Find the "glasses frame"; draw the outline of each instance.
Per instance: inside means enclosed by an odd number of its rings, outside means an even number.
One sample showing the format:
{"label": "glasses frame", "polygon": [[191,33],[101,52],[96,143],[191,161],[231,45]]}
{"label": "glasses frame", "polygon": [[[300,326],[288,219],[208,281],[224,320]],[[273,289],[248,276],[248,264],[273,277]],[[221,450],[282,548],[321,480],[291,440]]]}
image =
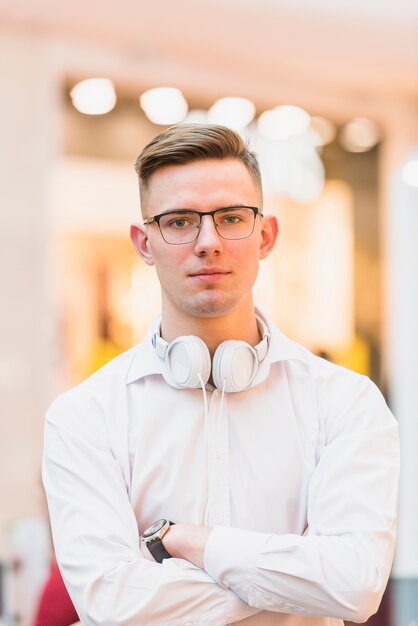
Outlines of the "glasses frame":
{"label": "glasses frame", "polygon": [[[186,245],[195,241],[199,235],[202,221],[202,217],[209,215],[211,216],[215,228],[219,236],[223,239],[234,241],[248,238],[253,234],[254,230],[255,222],[257,215],[263,216],[262,208],[246,205],[232,205],[234,206],[223,207],[210,211],[201,212],[188,209],[180,209],[166,212],[150,217],[145,218],[143,222],[144,225],[148,225],[152,223],[157,223],[163,240],[170,245]],[[253,226],[251,232],[244,237],[235,238],[225,237],[219,233],[218,226],[215,221],[214,216],[217,212],[238,209],[240,208],[251,209],[254,215]],[[199,225],[196,229],[196,235],[191,241],[174,243],[166,240],[163,234],[160,224],[160,219],[168,215],[175,214],[175,215],[188,214],[193,213],[200,217]]]}

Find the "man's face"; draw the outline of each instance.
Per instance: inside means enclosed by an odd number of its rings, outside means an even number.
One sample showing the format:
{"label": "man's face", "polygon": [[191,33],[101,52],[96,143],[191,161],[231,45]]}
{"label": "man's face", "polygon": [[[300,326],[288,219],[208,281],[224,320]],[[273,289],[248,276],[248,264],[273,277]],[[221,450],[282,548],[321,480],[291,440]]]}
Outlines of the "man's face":
{"label": "man's face", "polygon": [[[155,264],[162,290],[163,311],[182,316],[213,317],[224,315],[237,307],[247,308],[252,302],[252,288],[257,275],[259,259],[267,255],[273,245],[270,240],[266,242],[266,226],[262,217],[256,216],[254,231],[249,238],[237,240],[227,240],[220,237],[216,230],[211,216],[203,216],[198,238],[190,243],[175,245],[165,242],[156,223],[152,223],[142,229],[133,230],[134,244],[141,257],[149,264]],[[174,165],[161,168],[152,175],[143,198],[143,216],[148,217],[178,209],[188,209],[200,212],[209,211],[225,207],[241,205],[260,207],[261,193],[254,180],[242,162],[236,159],[222,160],[203,160],[184,165]]]}

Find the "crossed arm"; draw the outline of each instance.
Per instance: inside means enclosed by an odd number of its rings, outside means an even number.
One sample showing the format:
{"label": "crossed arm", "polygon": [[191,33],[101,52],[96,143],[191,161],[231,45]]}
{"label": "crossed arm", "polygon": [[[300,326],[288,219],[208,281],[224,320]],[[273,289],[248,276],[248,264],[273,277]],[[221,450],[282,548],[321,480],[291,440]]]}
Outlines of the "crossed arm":
{"label": "crossed arm", "polygon": [[[163,539],[166,549],[175,557],[158,564],[145,558],[141,551],[137,520],[128,496],[120,464],[106,444],[105,431],[102,439],[85,419],[89,407],[75,407],[78,422],[70,428],[60,417],[59,404],[48,416],[45,433],[46,449],[43,474],[48,497],[57,559],[76,608],[85,626],[101,626],[110,621],[118,625],[144,623],[149,626],[180,625],[190,622],[203,626],[226,625],[263,611],[316,616],[326,615],[360,622],[377,609],[389,572],[394,544],[398,458],[396,426],[392,419],[377,420],[368,427],[331,435],[310,481],[307,534],[269,534],[242,529],[216,526],[212,529],[176,522]],[[348,481],[344,479],[348,472],[353,475]]]}

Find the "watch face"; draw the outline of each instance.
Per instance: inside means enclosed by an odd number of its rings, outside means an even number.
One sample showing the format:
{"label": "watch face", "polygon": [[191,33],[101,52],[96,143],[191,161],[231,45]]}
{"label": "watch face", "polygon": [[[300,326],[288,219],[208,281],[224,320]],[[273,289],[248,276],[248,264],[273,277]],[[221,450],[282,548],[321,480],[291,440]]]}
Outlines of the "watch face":
{"label": "watch face", "polygon": [[155,522],[150,527],[145,530],[143,534],[143,538],[148,538],[159,532],[162,528],[166,525],[167,521],[166,519],[160,519]]}

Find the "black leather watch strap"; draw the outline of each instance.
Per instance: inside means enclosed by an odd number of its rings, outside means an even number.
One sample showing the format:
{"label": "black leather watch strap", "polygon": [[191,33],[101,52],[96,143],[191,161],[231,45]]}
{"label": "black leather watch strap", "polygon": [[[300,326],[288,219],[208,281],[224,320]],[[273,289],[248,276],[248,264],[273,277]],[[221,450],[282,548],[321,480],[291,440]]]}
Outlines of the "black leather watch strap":
{"label": "black leather watch strap", "polygon": [[172,557],[165,548],[161,539],[157,538],[157,539],[152,540],[147,543],[147,547],[149,551],[155,560],[160,563],[165,559],[172,558]]}

